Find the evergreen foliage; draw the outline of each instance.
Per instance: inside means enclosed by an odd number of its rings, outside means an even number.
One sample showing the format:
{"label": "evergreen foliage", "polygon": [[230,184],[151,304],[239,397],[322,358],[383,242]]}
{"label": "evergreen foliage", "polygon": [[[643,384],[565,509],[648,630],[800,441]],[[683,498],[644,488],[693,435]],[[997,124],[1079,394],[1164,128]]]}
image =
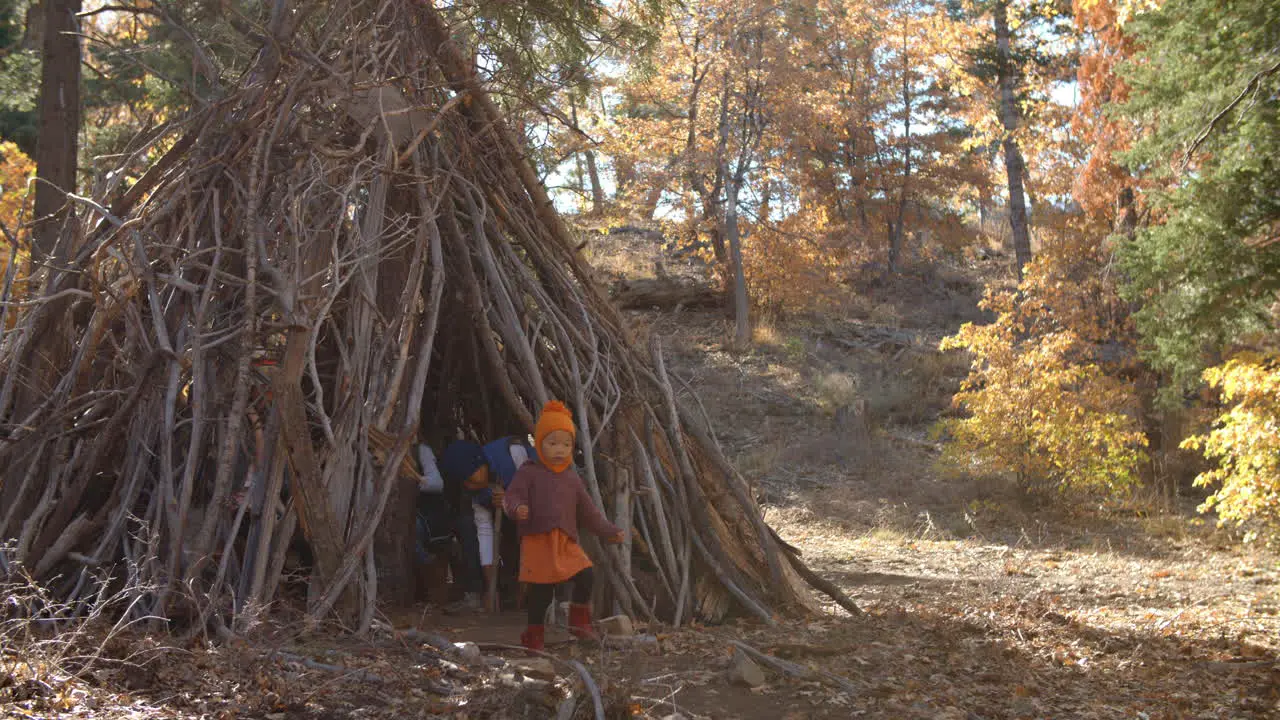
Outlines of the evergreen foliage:
{"label": "evergreen foliage", "polygon": [[1153,364],[1172,375],[1172,390],[1180,394],[1199,382],[1201,370],[1240,343],[1250,344],[1276,328],[1271,306],[1280,287],[1280,116],[1277,99],[1280,89],[1280,15],[1269,0],[1250,0],[1225,4],[1211,0],[1172,0],[1159,10],[1137,16],[1131,28],[1143,48],[1124,69],[1133,93],[1118,111],[1147,132],[1125,157],[1131,169],[1165,181],[1168,189],[1147,196],[1153,222],[1124,247],[1123,259],[1130,280],[1127,297],[1142,304],[1136,318]]}
{"label": "evergreen foliage", "polygon": [[39,85],[39,62],[37,50],[23,46],[24,32],[24,18],[28,5],[27,0],[0,0],[0,141],[15,142],[24,153],[29,155],[34,152],[38,125],[35,109]]}

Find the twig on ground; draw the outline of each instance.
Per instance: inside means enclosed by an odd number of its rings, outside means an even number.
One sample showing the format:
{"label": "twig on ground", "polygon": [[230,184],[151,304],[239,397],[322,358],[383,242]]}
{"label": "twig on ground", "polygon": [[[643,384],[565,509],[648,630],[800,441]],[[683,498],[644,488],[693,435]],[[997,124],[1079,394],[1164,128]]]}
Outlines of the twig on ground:
{"label": "twig on ground", "polygon": [[519,651],[547,659],[568,667],[574,671],[582,681],[591,695],[597,720],[604,720],[603,702],[599,688],[585,667],[579,662],[575,660],[564,660],[550,653],[515,645],[496,643],[477,643],[478,647],[482,650],[496,650]]}
{"label": "twig on ground", "polygon": [[789,676],[804,680],[821,679],[847,692],[858,695],[861,691],[856,684],[846,678],[826,671],[816,670],[766,654],[738,640],[730,640],[730,644],[757,660]]}
{"label": "twig on ground", "polygon": [[373,673],[360,669],[354,669],[320,662],[305,656],[283,651],[275,651],[268,657],[278,657],[287,661],[298,663],[308,668],[343,674],[341,679],[349,677],[364,681],[374,682],[382,684],[388,682],[385,678]]}

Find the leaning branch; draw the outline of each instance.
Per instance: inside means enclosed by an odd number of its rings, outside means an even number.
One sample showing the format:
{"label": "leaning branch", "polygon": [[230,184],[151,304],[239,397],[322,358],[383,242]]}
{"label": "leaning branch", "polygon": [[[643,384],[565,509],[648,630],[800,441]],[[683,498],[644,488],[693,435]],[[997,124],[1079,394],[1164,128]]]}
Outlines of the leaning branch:
{"label": "leaning branch", "polygon": [[1258,90],[1262,81],[1268,77],[1280,71],[1280,59],[1276,63],[1255,73],[1238,95],[1225,107],[1217,113],[1207,126],[1200,132],[1184,155],[1181,164],[1181,170],[1185,170],[1201,146],[1219,127],[1234,110],[1243,102],[1246,97]]}

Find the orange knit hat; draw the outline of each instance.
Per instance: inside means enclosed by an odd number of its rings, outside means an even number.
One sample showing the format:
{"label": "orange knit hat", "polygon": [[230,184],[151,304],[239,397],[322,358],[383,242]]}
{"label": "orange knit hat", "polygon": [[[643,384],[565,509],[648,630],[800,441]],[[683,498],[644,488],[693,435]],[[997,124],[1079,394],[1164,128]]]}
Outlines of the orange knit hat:
{"label": "orange knit hat", "polygon": [[534,429],[535,448],[540,454],[542,442],[549,433],[558,430],[563,430],[568,432],[576,438],[576,428],[569,410],[562,402],[555,400],[550,400],[543,407]]}

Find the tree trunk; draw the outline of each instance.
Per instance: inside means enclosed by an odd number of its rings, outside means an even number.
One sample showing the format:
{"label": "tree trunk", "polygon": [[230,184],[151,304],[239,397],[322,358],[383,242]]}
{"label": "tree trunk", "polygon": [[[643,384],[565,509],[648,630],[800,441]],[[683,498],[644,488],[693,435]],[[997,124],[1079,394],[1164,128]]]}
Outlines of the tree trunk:
{"label": "tree trunk", "polygon": [[987,226],[989,219],[991,198],[989,189],[984,182],[977,186],[978,194],[979,233],[984,235],[987,231]]}
{"label": "tree trunk", "polygon": [[[33,233],[33,255],[41,261],[53,255],[62,228],[70,211],[66,204],[66,193],[75,191],[76,185],[78,134],[80,123],[80,71],[81,57],[77,16],[81,8],[81,0],[45,0],[42,74],[39,103],[40,128],[36,151],[37,177],[34,211],[37,221]],[[65,254],[71,248],[63,248]]]}
{"label": "tree trunk", "polygon": [[603,213],[605,199],[600,179],[595,155],[594,151],[588,150],[584,153],[590,183],[592,203],[590,213],[591,215],[597,216]]}
{"label": "tree trunk", "polygon": [[[699,100],[704,79],[708,70],[699,71],[699,50],[701,46],[701,36],[695,33],[690,74],[692,85],[688,100],[686,142],[682,157],[687,186],[695,192],[702,206],[700,217],[695,219],[691,211],[688,226],[688,246],[699,247],[699,230],[710,219],[715,223],[710,230],[710,237],[715,259],[721,264],[726,257],[722,233],[719,226],[718,195],[721,190],[723,145],[717,144],[717,155],[712,159],[716,174],[712,189],[708,189],[705,180],[699,173],[699,167],[695,157],[698,142],[697,127],[699,112]],[[727,111],[722,102],[719,128],[727,128]]]}
{"label": "tree trunk", "polygon": [[760,223],[769,223],[772,207],[772,202],[773,184],[770,178],[766,177],[760,180],[759,185],[760,200],[757,215]]}
{"label": "tree trunk", "polygon": [[612,297],[617,306],[624,309],[645,309],[660,308],[669,310],[677,307],[690,308],[723,308],[727,305],[724,293],[709,284],[690,283],[666,277],[649,279],[644,278],[622,282],[613,290]]}
{"label": "tree trunk", "polygon": [[737,178],[730,178],[727,193],[725,213],[725,225],[733,276],[735,324],[735,343],[738,348],[746,347],[751,338],[748,297],[741,246],[737,207],[738,203],[739,185]]}
{"label": "tree trunk", "polygon": [[[393,604],[405,606],[412,604],[415,585],[416,559],[415,548],[417,483],[411,478],[396,475],[390,498],[374,538],[374,547],[378,577],[378,596]],[[377,267],[377,304],[382,317],[397,317],[407,301],[416,303],[416,299],[404,297],[405,290],[412,282],[413,248],[406,245],[386,254]],[[392,188],[388,194],[387,207],[397,215],[410,216],[417,209],[414,194],[410,188]],[[395,403],[388,403],[384,416],[377,421],[381,428],[393,428]],[[401,396],[409,379],[403,377],[393,391],[393,396]],[[406,354],[412,358],[409,342],[405,342]],[[424,305],[430,299],[423,297]]]}
{"label": "tree trunk", "polygon": [[1003,143],[1010,201],[1010,224],[1018,279],[1022,278],[1025,266],[1032,260],[1025,202],[1023,192],[1023,177],[1025,166],[1016,141],[1008,136]]}
{"label": "tree trunk", "polygon": [[655,217],[664,189],[660,183],[647,191],[642,207],[641,216],[647,220],[651,220]]}
{"label": "tree trunk", "polygon": [[[584,166],[582,152],[573,152],[575,165],[574,180],[579,198],[586,196],[586,172]],[[579,125],[578,116],[576,108],[576,102],[571,93],[569,97],[570,109],[570,117],[573,128],[573,132],[577,133],[579,130]],[[576,142],[580,142],[580,138],[575,138]]]}
{"label": "tree trunk", "polygon": [[[588,149],[578,154],[578,180],[581,187],[584,177],[582,164],[585,159],[586,170],[585,174],[589,180],[591,193],[591,206],[589,214],[593,216],[598,216],[603,212],[604,196],[600,181],[594,152]],[[575,100],[570,96],[571,117],[575,131],[579,129],[579,123]]]}
{"label": "tree trunk", "polygon": [[898,270],[898,260],[901,244],[901,233],[900,226],[895,219],[889,219],[886,223],[886,239],[888,243],[888,262],[886,268],[886,273],[896,273]]}
{"label": "tree trunk", "polygon": [[865,234],[870,231],[870,220],[867,209],[867,199],[866,182],[867,174],[864,157],[857,152],[856,127],[851,119],[845,126],[845,136],[842,142],[845,168],[850,180],[850,192],[861,231]]}
{"label": "tree trunk", "polygon": [[1017,276],[1021,280],[1025,266],[1031,261],[1031,255],[1024,190],[1024,178],[1025,166],[1015,135],[1019,122],[1019,114],[1016,102],[1015,87],[1017,80],[1010,49],[1011,35],[1007,17],[1007,0],[996,0],[993,10],[993,20],[997,43],[998,59],[997,66],[1000,95],[1000,117],[1004,130],[1002,144],[1008,184],[1009,213]]}
{"label": "tree trunk", "polygon": [[[719,215],[720,192],[727,191],[728,177],[728,142],[730,121],[729,114],[729,104],[731,97],[731,78],[727,68],[724,73],[717,130],[718,136],[714,160],[716,175],[712,190],[704,195],[704,220]],[[713,251],[718,262],[723,263],[727,260],[732,264],[732,259],[726,249],[724,232],[714,232],[712,236]],[[725,225],[727,226],[728,207],[725,207]],[[736,207],[734,213],[736,224]],[[729,204],[726,197],[725,204]]]}
{"label": "tree trunk", "polygon": [[891,225],[888,268],[891,273],[898,273],[905,228],[905,219],[912,168],[912,145],[911,126],[912,112],[909,55],[907,51],[907,26],[905,18],[903,24],[902,47],[903,73],[901,90],[904,109],[904,155],[903,178],[899,198],[896,221]]}
{"label": "tree trunk", "polygon": [[1120,191],[1118,202],[1120,213],[1118,231],[1131,241],[1135,238],[1138,221],[1135,205],[1135,195],[1132,187],[1125,187]]}
{"label": "tree trunk", "polygon": [[[346,549],[343,542],[342,518],[336,515],[329,500],[329,488],[323,487],[321,473],[310,437],[306,413],[306,403],[301,384],[307,348],[304,327],[294,327],[289,330],[282,361],[274,379],[273,389],[281,414],[281,441],[293,470],[291,489],[296,498],[294,505],[299,515],[299,520],[315,560],[315,575],[310,586],[313,592],[326,587],[335,579],[342,564]],[[350,616],[355,606],[354,587],[348,584],[338,605],[341,615]]]}

